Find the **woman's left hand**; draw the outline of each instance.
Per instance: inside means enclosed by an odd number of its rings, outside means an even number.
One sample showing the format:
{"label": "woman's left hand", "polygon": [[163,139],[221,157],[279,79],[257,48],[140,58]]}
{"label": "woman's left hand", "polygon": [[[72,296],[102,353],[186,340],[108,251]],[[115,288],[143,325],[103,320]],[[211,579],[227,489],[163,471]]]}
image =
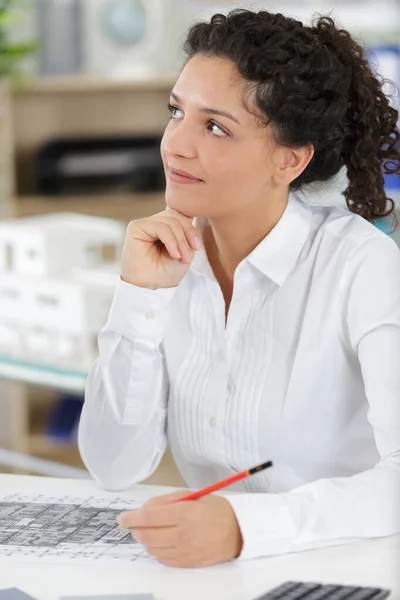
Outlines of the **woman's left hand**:
{"label": "woman's left hand", "polygon": [[151,499],[139,509],[121,513],[117,520],[121,527],[132,529],[132,537],[145,546],[148,553],[164,564],[176,567],[200,567],[228,561],[239,556],[243,543],[240,529],[231,505],[223,496],[211,495],[195,500],[173,503],[173,501],[188,494],[188,492],[181,491]]}

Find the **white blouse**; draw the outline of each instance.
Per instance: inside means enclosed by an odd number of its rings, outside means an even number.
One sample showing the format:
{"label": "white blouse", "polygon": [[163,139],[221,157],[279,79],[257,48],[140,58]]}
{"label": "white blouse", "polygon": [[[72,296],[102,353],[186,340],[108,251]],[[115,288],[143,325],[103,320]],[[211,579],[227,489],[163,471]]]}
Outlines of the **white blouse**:
{"label": "white blouse", "polygon": [[109,489],[123,489],[146,478],[156,469],[168,443],[178,467],[189,487],[202,487],[270,459],[275,466],[232,487],[240,493],[228,495],[242,531],[244,543],[241,559],[346,543],[400,532],[400,251],[395,242],[372,225],[343,208],[307,206],[296,194],[290,194],[288,205],[275,227],[237,268],[227,322],[223,295],[203,250],[198,252],[183,281],[175,288],[152,291],[119,281],[108,320],[99,335],[99,356],[89,374],[79,432],[79,446],[84,461],[92,476]]}

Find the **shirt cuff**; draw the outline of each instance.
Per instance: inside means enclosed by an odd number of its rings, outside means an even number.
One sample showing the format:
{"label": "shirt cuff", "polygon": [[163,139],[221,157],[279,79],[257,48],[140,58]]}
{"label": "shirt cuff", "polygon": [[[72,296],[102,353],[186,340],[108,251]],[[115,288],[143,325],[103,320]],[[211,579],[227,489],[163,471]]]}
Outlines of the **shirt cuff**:
{"label": "shirt cuff", "polygon": [[295,527],[288,504],[284,498],[277,494],[263,493],[265,494],[233,494],[226,497],[233,509],[240,528],[243,540],[243,547],[238,559],[242,560],[277,554],[281,554],[289,552],[295,536]]}
{"label": "shirt cuff", "polygon": [[127,283],[120,279],[115,292],[109,314],[107,324],[108,327],[127,337],[135,339],[139,338],[157,342],[162,340],[164,322],[163,318],[165,311],[176,291],[178,287],[168,288],[161,288],[154,290],[140,287]]}

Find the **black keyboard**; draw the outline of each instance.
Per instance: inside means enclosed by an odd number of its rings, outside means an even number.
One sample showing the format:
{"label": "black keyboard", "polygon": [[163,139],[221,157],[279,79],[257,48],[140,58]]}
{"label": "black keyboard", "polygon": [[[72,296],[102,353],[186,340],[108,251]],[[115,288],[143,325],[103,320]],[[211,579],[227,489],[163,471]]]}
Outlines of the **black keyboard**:
{"label": "black keyboard", "polygon": [[379,588],[350,586],[329,584],[322,584],[311,582],[302,582],[288,581],[257,598],[256,600],[339,600],[382,600],[390,595],[390,590],[387,590]]}

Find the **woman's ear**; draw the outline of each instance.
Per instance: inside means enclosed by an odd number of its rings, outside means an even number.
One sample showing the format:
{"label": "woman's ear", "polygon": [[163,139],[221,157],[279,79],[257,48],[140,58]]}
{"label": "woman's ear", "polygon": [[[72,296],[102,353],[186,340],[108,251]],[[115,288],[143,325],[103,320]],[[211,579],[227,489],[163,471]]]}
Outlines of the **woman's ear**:
{"label": "woman's ear", "polygon": [[314,154],[314,148],[312,144],[311,144],[297,148],[280,146],[275,149],[275,167],[273,177],[276,183],[288,185],[302,173],[310,162]]}

